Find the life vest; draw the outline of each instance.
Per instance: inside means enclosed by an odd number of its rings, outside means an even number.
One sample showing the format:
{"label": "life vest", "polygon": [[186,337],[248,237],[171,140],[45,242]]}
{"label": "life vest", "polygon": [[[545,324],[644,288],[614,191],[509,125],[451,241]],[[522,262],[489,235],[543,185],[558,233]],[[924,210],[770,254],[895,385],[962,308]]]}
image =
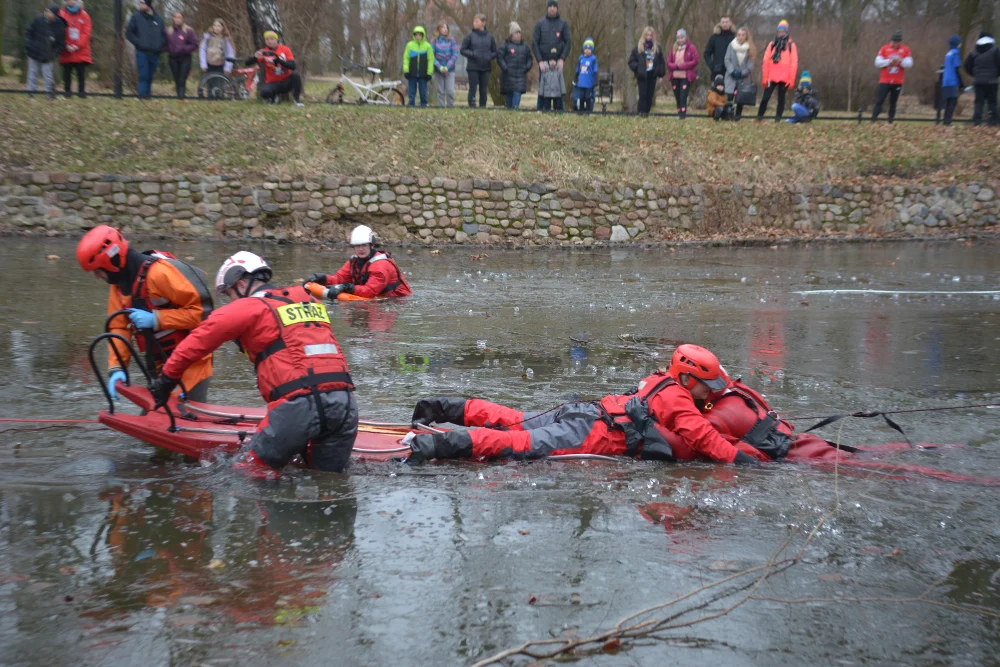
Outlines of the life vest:
{"label": "life vest", "polygon": [[780,419],[759,393],[736,379],[730,383],[723,395],[712,403],[708,403],[702,410],[708,420],[721,434],[730,436],[750,445],[763,453],[773,460],[780,460],[787,455],[793,439],[791,424]]}
{"label": "life vest", "polygon": [[270,310],[278,326],[279,337],[258,354],[250,356],[256,368],[259,390],[266,401],[271,402],[305,391],[317,391],[321,384],[325,390],[354,390],[345,358],[332,330],[326,307],[299,285],[282,289],[270,289],[257,292],[252,296],[260,299]]}
{"label": "life vest", "polygon": [[409,286],[397,264],[388,251],[380,251],[365,260],[351,262],[351,283],[355,285],[366,285],[369,277],[369,268],[371,264],[380,261],[388,261],[396,270],[398,280],[385,286],[378,296],[386,295],[405,285],[409,291]]}
{"label": "life vest", "polygon": [[[610,429],[623,430],[626,435],[626,456],[636,456],[643,450],[644,442],[640,433],[634,428],[631,420],[625,412],[625,404],[634,397],[638,395],[642,401],[647,402],[654,396],[668,386],[675,383],[675,380],[664,372],[658,371],[656,373],[641,380],[633,390],[621,395],[608,395],[602,398],[598,404],[604,420]],[[667,458],[673,459],[673,452],[664,452]]]}
{"label": "life vest", "polygon": [[[203,322],[213,310],[214,305],[206,274],[201,270],[182,261],[168,251],[150,250],[142,253],[147,258],[139,268],[132,287],[132,307],[150,311],[170,309],[177,307],[165,299],[159,298],[151,298],[146,283],[149,270],[157,262],[166,262],[178,270],[181,274],[196,290],[201,300]],[[189,334],[191,330],[163,330],[135,336],[139,351],[147,355],[147,359],[153,360],[157,367],[164,363],[179,343]]]}

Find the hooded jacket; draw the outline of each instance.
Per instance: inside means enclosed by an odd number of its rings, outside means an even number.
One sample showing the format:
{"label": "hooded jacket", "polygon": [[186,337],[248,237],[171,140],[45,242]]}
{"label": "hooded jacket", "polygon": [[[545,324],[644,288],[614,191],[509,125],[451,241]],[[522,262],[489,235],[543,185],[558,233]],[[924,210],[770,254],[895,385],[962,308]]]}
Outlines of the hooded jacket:
{"label": "hooded jacket", "polygon": [[132,13],[126,29],[126,37],[136,50],[153,54],[158,54],[163,51],[166,44],[166,37],[164,21],[160,15],[154,11],[148,14],[137,10]]}
{"label": "hooded jacket", "polygon": [[566,61],[571,51],[571,38],[570,29],[567,22],[557,13],[555,17],[551,18],[547,15],[537,22],[533,31],[532,52],[537,62],[546,62],[553,59]]}
{"label": "hooded jacket", "polygon": [[774,62],[775,40],[769,42],[762,57],[762,82],[765,87],[774,83],[784,83],[787,88],[792,88],[795,84],[798,66],[798,54],[797,47],[791,38],[787,38],[787,48],[781,51],[778,62]]}
{"label": "hooded jacket", "polygon": [[461,55],[467,59],[467,71],[490,71],[492,67],[492,60],[496,58],[497,47],[494,37],[484,30],[474,30],[469,32],[464,39],[460,51]]}
{"label": "hooded jacket", "polygon": [[449,72],[454,72],[459,53],[458,46],[451,34],[444,36],[438,35],[432,43],[434,54],[434,64],[435,72],[439,71],[442,67],[446,68]]}
{"label": "hooded jacket", "polygon": [[425,30],[419,26],[414,29],[414,33],[420,33],[424,35],[424,39],[419,42],[412,40],[407,43],[403,55],[403,69],[404,77],[408,79],[427,80],[433,78],[434,66],[434,52],[432,43],[427,40]]}
{"label": "hooded jacket", "polygon": [[65,42],[65,24],[61,18],[57,17],[51,21],[47,20],[44,14],[39,14],[31,22],[25,36],[25,51],[29,58],[43,63],[53,60],[63,49]]}
{"label": "hooded jacket", "polygon": [[817,93],[812,86],[806,87],[801,85],[796,90],[794,100],[794,104],[799,104],[803,106],[807,109],[809,114],[805,122],[808,122],[817,117],[820,110],[820,106]]}
{"label": "hooded jacket", "polygon": [[167,35],[166,49],[170,56],[177,57],[190,55],[199,48],[199,43],[196,35],[193,29],[189,26],[185,24],[179,30],[172,25],[168,27],[166,31]]}
{"label": "hooded jacket", "polygon": [[592,53],[590,56],[580,55],[576,69],[577,87],[584,89],[593,89],[596,85],[598,70],[598,61],[597,56]]}
{"label": "hooded jacket", "polygon": [[497,61],[502,72],[501,79],[501,93],[506,94],[515,92],[524,94],[527,89],[527,75],[533,65],[533,60],[530,48],[523,42],[513,42],[509,37],[498,50]]}
{"label": "hooded jacket", "polygon": [[91,40],[92,30],[92,22],[88,13],[81,6],[78,12],[72,13],[65,7],[61,9],[59,15],[66,24],[66,46],[74,45],[79,48],[75,51],[64,50],[60,55],[60,63],[65,64],[92,64]]}
{"label": "hooded jacket", "polygon": [[677,61],[677,49],[671,48],[667,61],[668,76],[673,80],[675,71],[684,71],[688,82],[695,82],[697,75],[697,68],[699,57],[697,49],[692,42],[688,39],[683,57],[683,62]]}
{"label": "hooded jacket", "polygon": [[973,83],[979,85],[996,85],[1000,76],[1000,51],[997,47],[993,38],[985,35],[977,41],[975,49],[968,54],[964,64],[966,72],[973,77]]}
{"label": "hooded jacket", "polygon": [[750,81],[755,64],[748,50],[744,62],[740,64],[736,49],[732,45],[737,44],[734,39],[728,46],[725,56],[725,73],[724,77],[726,93],[731,94],[735,93],[736,89],[744,80]]}
{"label": "hooded jacket", "polygon": [[725,58],[729,44],[735,39],[735,32],[732,30],[722,31],[721,24],[717,24],[714,29],[712,36],[709,38],[704,51],[704,61],[711,71],[712,79],[718,74],[725,74],[727,67],[725,63]]}

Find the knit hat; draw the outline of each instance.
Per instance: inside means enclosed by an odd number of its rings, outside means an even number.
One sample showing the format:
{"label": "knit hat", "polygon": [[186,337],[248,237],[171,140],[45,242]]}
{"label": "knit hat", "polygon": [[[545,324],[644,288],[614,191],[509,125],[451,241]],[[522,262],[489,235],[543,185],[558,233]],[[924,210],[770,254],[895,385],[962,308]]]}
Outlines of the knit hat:
{"label": "knit hat", "polygon": [[142,4],[148,5],[151,9],[153,6],[153,0],[138,0],[138,5],[144,5]]}
{"label": "knit hat", "polygon": [[53,3],[47,6],[48,11],[52,12],[54,15],[58,16],[59,12],[61,8],[58,3]]}
{"label": "knit hat", "polygon": [[902,30],[897,30],[892,33],[891,40],[893,42],[901,42],[903,39]]}
{"label": "knit hat", "polygon": [[682,29],[677,30],[676,35],[677,39],[682,37],[686,39],[687,38],[687,34],[686,30],[682,28]]}
{"label": "knit hat", "polygon": [[714,77],[713,82],[713,87],[721,85],[724,85],[724,76],[720,74],[718,74]]}
{"label": "knit hat", "polygon": [[587,37],[583,43],[583,49],[590,48],[592,52],[596,51],[595,43],[592,37]]}
{"label": "knit hat", "polygon": [[958,48],[961,44],[961,38],[957,35],[952,35],[948,41],[949,47],[953,49]]}
{"label": "knit hat", "polygon": [[810,73],[808,70],[804,70],[801,75],[799,84],[806,87],[811,88],[812,86],[812,78]]}
{"label": "knit hat", "polygon": [[263,33],[264,39],[272,38],[278,40],[279,36],[278,33],[272,30],[268,30]]}
{"label": "knit hat", "polygon": [[516,21],[512,21],[509,26],[509,30],[508,35],[512,35],[516,33],[521,32],[521,27]]}
{"label": "knit hat", "polygon": [[789,30],[789,25],[788,21],[783,19],[778,23],[777,30],[780,31],[784,30],[782,31],[788,32]]}
{"label": "knit hat", "polygon": [[548,0],[547,5],[547,7],[551,7],[553,6],[558,7],[558,0]]}

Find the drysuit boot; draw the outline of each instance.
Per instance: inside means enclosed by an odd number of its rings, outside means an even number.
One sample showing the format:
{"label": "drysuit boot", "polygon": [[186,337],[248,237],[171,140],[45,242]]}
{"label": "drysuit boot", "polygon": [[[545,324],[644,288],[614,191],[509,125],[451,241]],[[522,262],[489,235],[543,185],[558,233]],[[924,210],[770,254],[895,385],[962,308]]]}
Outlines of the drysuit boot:
{"label": "drysuit boot", "polygon": [[408,462],[419,463],[434,459],[459,458],[471,458],[473,448],[471,435],[466,431],[450,431],[445,433],[425,434],[418,434],[410,441],[411,453]]}
{"label": "drysuit boot", "polygon": [[450,423],[458,425],[465,425],[464,420],[466,399],[459,397],[437,397],[435,398],[421,399],[415,406],[412,417],[412,424]]}

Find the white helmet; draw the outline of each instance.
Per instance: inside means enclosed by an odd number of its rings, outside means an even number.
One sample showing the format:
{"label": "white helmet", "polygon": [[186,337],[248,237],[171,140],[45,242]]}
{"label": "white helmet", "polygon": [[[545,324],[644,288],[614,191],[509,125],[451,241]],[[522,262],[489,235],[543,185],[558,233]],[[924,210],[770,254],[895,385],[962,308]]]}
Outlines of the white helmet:
{"label": "white helmet", "polygon": [[248,275],[266,282],[271,279],[272,272],[266,261],[256,254],[246,251],[240,251],[226,259],[217,273],[215,284],[217,292],[221,293],[231,288],[240,280]]}
{"label": "white helmet", "polygon": [[376,236],[371,228],[361,224],[352,230],[350,237],[349,245],[354,246],[369,244],[374,245],[376,242]]}

